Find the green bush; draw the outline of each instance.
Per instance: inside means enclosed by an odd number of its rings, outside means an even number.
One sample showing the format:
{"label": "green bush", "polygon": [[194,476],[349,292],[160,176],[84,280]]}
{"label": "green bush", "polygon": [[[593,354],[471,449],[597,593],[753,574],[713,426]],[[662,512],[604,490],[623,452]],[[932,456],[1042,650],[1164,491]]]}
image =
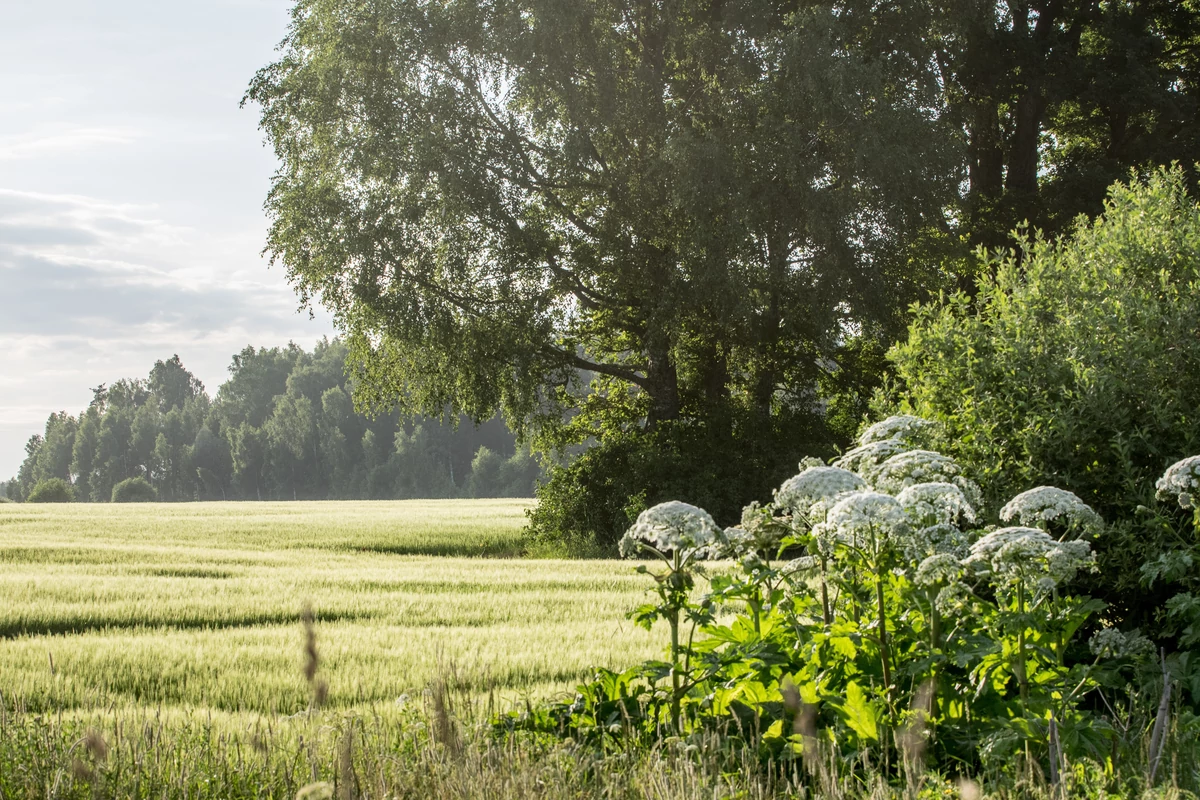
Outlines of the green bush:
{"label": "green bush", "polygon": [[[924,772],[1019,779],[1037,769],[1066,796],[1082,796],[1062,782],[1067,764],[1142,765],[1151,783],[1174,758],[1194,771],[1194,749],[1174,753],[1163,736],[1145,738],[1157,715],[1159,728],[1168,723],[1160,677],[1164,669],[1183,684],[1189,680],[1189,653],[1173,653],[1160,665],[1156,647],[1142,631],[1114,627],[1104,603],[1078,591],[1074,578],[1096,567],[1092,542],[1103,535],[1104,521],[1074,494],[1052,486],[1027,487],[1002,508],[999,529],[976,513],[981,489],[952,458],[925,448],[935,425],[908,415],[892,417],[864,430],[856,447],[828,466],[812,458],[770,495],[744,508],[740,525],[722,530],[705,510],[673,500],[644,510],[620,541],[621,556],[637,559],[652,599],[629,614],[638,625],[663,634],[665,656],[618,672],[601,669],[571,697],[497,718],[498,729],[564,736],[615,751],[661,747],[669,736],[691,743],[707,732],[722,737],[722,747],[784,765],[817,796],[830,796],[830,772],[844,786],[881,778],[915,797]],[[1176,463],[1157,483],[1163,505],[1190,512],[1178,534],[1194,541],[1200,521],[1200,460],[1200,455]],[[1181,713],[1181,742],[1200,733],[1200,719]],[[725,562],[706,570],[708,558]]]}
{"label": "green bush", "polygon": [[901,410],[941,422],[943,434],[937,444],[987,487],[993,512],[997,501],[1029,486],[1047,482],[1074,491],[1113,525],[1098,543],[1101,570],[1083,588],[1113,605],[1110,613],[1152,630],[1164,619],[1166,600],[1175,593],[1163,576],[1142,569],[1173,549],[1173,533],[1153,499],[1154,480],[1169,464],[1200,449],[1200,206],[1188,197],[1182,169],[1163,169],[1143,181],[1112,186],[1103,216],[1092,222],[1080,221],[1071,235],[1058,243],[1027,236],[1015,254],[986,257],[977,298],[955,295],[939,305],[919,307],[908,339],[890,352],[898,380],[895,393],[877,402],[877,410]]}
{"label": "green bush", "polygon": [[148,502],[153,502],[157,500],[157,494],[154,488],[143,478],[139,476],[121,481],[113,487],[111,499],[113,503]]}
{"label": "green bush", "polygon": [[27,498],[27,502],[34,503],[58,503],[74,501],[74,494],[72,486],[66,481],[60,478],[49,478],[37,483]]}
{"label": "green bush", "polygon": [[788,421],[775,418],[768,421],[748,415],[741,419],[660,423],[654,431],[620,431],[611,433],[569,463],[551,470],[548,479],[537,486],[538,504],[529,512],[531,537],[538,545],[563,544],[576,553],[598,550],[613,553],[623,533],[642,510],[663,500],[678,499],[707,508],[721,524],[731,524],[740,518],[742,507],[792,473],[799,459],[812,452],[833,453],[825,432],[805,418]]}

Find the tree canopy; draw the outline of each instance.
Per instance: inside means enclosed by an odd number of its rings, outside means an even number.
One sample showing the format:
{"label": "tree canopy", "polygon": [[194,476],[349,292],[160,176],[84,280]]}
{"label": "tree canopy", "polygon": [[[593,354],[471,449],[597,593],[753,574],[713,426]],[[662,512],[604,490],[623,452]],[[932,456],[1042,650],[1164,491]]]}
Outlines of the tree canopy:
{"label": "tree canopy", "polygon": [[396,413],[368,416],[357,411],[351,401],[352,385],[345,375],[346,347],[337,340],[319,344],[311,354],[294,345],[283,348],[246,348],[233,357],[229,377],[212,399],[177,356],[155,364],[147,379],[125,379],[93,389],[93,402],[77,417],[64,412],[49,415],[44,434],[31,437],[18,476],[4,486],[11,499],[27,499],[35,486],[51,480],[65,481],[79,502],[124,501],[139,494],[167,501],[202,499],[323,499],[530,496],[542,470],[499,419],[455,426],[443,415],[403,421]]}
{"label": "tree canopy", "polygon": [[827,452],[853,429],[885,367],[880,354],[904,332],[908,304],[957,286],[973,293],[979,265],[968,256],[972,244],[1005,245],[1015,224],[1028,220],[1052,234],[1067,230],[1077,214],[1098,214],[1106,186],[1129,169],[1200,158],[1194,124],[1199,94],[1200,13],[1186,4],[1163,2],[780,2],[776,0],[610,0],[566,5],[550,1],[297,0],[279,58],[258,73],[246,93],[280,162],[266,204],[271,223],[267,247],[306,303],[324,303],[348,336],[360,402],[405,413],[451,410],[481,421],[500,411],[543,450],[569,454],[591,445],[601,448],[555,472],[534,525],[561,529],[588,515],[612,536],[646,503],[677,495],[710,509],[723,521],[784,476],[802,453]]}
{"label": "tree canopy", "polygon": [[558,422],[562,407],[582,404],[581,369],[595,377],[590,395],[612,422],[645,425],[699,414],[705,405],[741,404],[768,414],[813,405],[815,383],[851,332],[877,325],[922,281],[894,255],[912,231],[938,230],[959,163],[937,109],[937,84],[921,34],[899,15],[868,21],[889,28],[880,41],[857,41],[867,21],[820,6],[797,11],[775,2],[562,4],[536,1],[489,3],[299,2],[279,61],[259,72],[247,96],[262,106],[262,125],[282,162],[267,204],[272,219],[269,246],[305,299],[320,297],[347,330],[371,398],[421,412],[448,406],[480,420],[503,408],[514,424]]}

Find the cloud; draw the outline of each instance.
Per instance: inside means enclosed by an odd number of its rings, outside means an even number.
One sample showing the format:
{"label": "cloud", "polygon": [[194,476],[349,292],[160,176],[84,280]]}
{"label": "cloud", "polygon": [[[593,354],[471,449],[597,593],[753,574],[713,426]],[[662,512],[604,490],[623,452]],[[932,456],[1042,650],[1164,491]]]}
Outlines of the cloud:
{"label": "cloud", "polygon": [[41,194],[0,189],[0,339],[4,346],[0,374],[0,479],[19,464],[24,440],[41,428],[48,413],[64,409],[76,413],[86,405],[92,386],[124,377],[145,377],[154,361],[177,353],[213,393],[223,379],[232,354],[248,344],[275,346],[292,339],[307,344],[334,331],[324,315],[315,324],[297,312],[295,296],[247,243],[257,237],[242,230],[215,236],[162,220],[156,207],[116,204],[85,196]]}
{"label": "cloud", "polygon": [[35,158],[79,152],[100,147],[132,144],[145,136],[138,130],[128,128],[88,127],[75,127],[46,132],[30,132],[0,137],[0,160],[9,160]]}

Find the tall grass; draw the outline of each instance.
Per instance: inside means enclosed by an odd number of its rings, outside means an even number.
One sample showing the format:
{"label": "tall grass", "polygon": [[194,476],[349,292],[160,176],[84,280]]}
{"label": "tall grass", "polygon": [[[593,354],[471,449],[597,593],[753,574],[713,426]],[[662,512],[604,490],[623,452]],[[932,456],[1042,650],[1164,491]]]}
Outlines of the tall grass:
{"label": "tall grass", "polygon": [[[904,790],[857,777],[836,762],[770,766],[712,733],[647,749],[599,751],[556,740],[493,734],[487,723],[491,715],[569,690],[595,666],[624,667],[659,654],[665,632],[644,633],[623,616],[645,599],[645,580],[621,562],[480,558],[517,552],[520,503],[455,501],[451,503],[242,504],[29,507],[9,504],[0,509],[0,800],[11,798],[503,798],[598,799],[967,797],[950,776],[920,775]],[[1140,796],[1146,764],[1132,764],[1111,776],[1087,764],[1068,765],[1069,797]],[[1173,732],[1163,760],[1160,797],[1178,796],[1175,772],[1194,762]],[[983,796],[1049,798],[1045,780],[1031,768],[1021,784],[982,785]]]}
{"label": "tall grass", "polygon": [[626,621],[623,613],[642,599],[642,583],[624,563],[402,555],[391,552],[421,547],[455,553],[473,541],[477,555],[491,553],[495,541],[517,542],[520,504],[507,501],[443,503],[348,503],[340,523],[337,504],[198,504],[194,506],[67,506],[46,510],[8,504],[0,514],[0,692],[32,711],[110,707],[169,707],[292,715],[309,707],[309,691],[302,673],[303,609],[310,603],[322,648],[322,675],[329,685],[328,707],[335,710],[394,703],[399,696],[419,691],[437,672],[439,659],[458,663],[463,686],[537,698],[570,688],[595,665],[624,666],[657,653],[656,641]]}

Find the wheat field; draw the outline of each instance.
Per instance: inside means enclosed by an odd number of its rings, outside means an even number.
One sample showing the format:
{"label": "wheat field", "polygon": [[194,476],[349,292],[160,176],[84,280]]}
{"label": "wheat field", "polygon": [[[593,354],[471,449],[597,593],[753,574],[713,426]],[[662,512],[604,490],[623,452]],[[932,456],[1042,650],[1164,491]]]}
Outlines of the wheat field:
{"label": "wheat field", "polygon": [[452,671],[459,688],[511,702],[567,691],[594,666],[627,666],[661,651],[661,639],[634,627],[623,615],[644,599],[648,582],[626,563],[607,561],[526,560],[512,557],[518,550],[526,502],[509,500],[452,501],[92,505],[0,505],[0,688],[4,701],[32,712],[79,712],[116,708],[274,717],[301,713],[312,703],[312,686],[303,675],[306,605],[314,611],[319,680],[328,685],[326,709],[346,712],[401,707],[439,676]]}

